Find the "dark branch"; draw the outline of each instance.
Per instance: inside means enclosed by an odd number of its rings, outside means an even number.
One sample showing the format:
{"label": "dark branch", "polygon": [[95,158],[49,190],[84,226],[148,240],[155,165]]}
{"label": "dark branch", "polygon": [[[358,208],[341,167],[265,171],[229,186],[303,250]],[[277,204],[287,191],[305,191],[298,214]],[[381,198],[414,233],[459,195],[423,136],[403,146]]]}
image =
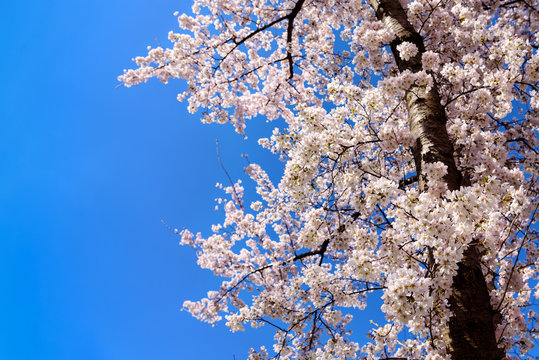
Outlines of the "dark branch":
{"label": "dark branch", "polygon": [[403,179],[399,181],[399,185],[398,188],[402,190],[407,186],[412,184],[418,181],[419,178],[417,174],[407,178]]}
{"label": "dark branch", "polygon": [[299,0],[294,7],[291,12],[287,17],[288,18],[287,37],[287,57],[289,64],[289,69],[290,73],[289,80],[293,78],[294,73],[293,72],[293,62],[292,55],[290,51],[290,47],[292,42],[293,34],[293,29],[294,21],[296,17],[301,9],[305,0]]}

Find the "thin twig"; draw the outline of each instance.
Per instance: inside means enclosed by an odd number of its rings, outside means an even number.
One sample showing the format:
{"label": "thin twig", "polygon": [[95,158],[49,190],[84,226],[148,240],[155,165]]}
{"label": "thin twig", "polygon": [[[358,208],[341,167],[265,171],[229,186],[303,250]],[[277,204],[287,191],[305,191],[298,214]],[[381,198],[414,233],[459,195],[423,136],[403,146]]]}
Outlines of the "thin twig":
{"label": "thin twig", "polygon": [[240,198],[236,191],[236,189],[235,185],[232,180],[221,159],[219,149],[219,143],[217,138],[216,140],[216,152],[219,163],[221,167],[229,181],[236,199],[235,199],[238,204],[242,210],[244,209],[242,200]]}

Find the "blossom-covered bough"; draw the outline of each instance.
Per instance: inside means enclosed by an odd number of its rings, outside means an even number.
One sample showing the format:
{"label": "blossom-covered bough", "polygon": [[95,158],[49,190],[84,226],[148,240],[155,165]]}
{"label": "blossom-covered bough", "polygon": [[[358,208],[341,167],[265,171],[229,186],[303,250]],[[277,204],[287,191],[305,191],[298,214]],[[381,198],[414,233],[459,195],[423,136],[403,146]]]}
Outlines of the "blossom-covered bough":
{"label": "blossom-covered bough", "polygon": [[[311,359],[388,358],[501,359],[506,356],[528,357],[538,333],[533,302],[539,295],[537,283],[538,235],[535,223],[538,209],[539,41],[539,4],[537,0],[218,0],[194,0],[193,16],[178,15],[181,32],[168,34],[173,47],[150,49],[147,56],[135,58],[138,68],[127,71],[119,79],[128,87],[155,77],[166,83],[171,78],[184,78],[190,87],[178,99],[188,99],[190,112],[203,111],[203,122],[230,123],[243,134],[246,120],[260,116],[270,121],[281,117],[287,125],[258,142],[280,156],[286,165],[279,185],[273,184],[260,166],[251,163],[245,171],[255,181],[259,199],[247,204],[240,181],[223,189],[231,198],[219,200],[227,216],[222,224],[214,226],[208,238],[181,230],[181,243],[196,248],[199,265],[226,279],[202,301],[183,304],[197,318],[214,324],[224,316],[231,331],[243,330],[244,325],[275,327],[274,348],[251,350],[250,359]],[[386,323],[374,325],[366,342],[361,334],[352,334],[352,310],[360,322],[369,318],[361,312],[370,296],[382,297]]]}

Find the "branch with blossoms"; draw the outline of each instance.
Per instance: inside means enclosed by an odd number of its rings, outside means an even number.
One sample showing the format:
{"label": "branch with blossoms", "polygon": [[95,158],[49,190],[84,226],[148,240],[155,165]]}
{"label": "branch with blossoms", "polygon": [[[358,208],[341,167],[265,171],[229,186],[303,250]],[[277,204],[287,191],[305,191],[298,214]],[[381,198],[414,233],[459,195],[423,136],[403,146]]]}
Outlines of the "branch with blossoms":
{"label": "branch with blossoms", "polygon": [[[225,216],[208,237],[183,231],[181,243],[195,248],[200,266],[225,279],[219,288],[198,302],[185,302],[185,307],[197,318],[214,324],[224,314],[231,330],[239,331],[248,323],[255,327],[267,324],[277,329],[273,357],[284,359],[351,359],[360,351],[351,334],[352,309],[364,310],[369,293],[381,290],[385,322],[372,325],[370,341],[361,348],[362,357],[373,358],[441,359],[485,356],[496,359],[507,353],[527,354],[536,316],[527,312],[539,287],[531,288],[537,276],[538,238],[533,226],[539,199],[537,123],[539,104],[539,71],[537,5],[525,0],[504,3],[442,0],[301,1],[194,0],[193,16],[179,15],[180,33],[170,33],[171,49],[150,49],[147,56],[136,58],[138,68],[127,72],[120,78],[128,87],[155,77],[165,82],[172,78],[187,79],[188,90],[177,98],[188,100],[191,113],[202,109],[202,122],[231,123],[240,134],[245,132],[246,121],[260,116],[270,121],[281,117],[283,123],[258,144],[281,157],[285,166],[279,185],[274,185],[259,165],[250,164],[245,171],[255,182],[258,198],[249,204],[240,181],[222,189],[229,195],[217,202]],[[265,348],[249,357],[254,360],[272,357]],[[481,342],[481,352],[467,345]]]}

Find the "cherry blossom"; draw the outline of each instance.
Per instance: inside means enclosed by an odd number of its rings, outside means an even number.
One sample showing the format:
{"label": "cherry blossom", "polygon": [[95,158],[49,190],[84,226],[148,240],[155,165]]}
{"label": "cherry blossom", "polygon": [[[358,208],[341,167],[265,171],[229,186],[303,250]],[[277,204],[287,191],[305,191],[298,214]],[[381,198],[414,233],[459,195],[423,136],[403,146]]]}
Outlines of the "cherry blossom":
{"label": "cherry blossom", "polygon": [[[199,265],[223,279],[221,286],[199,301],[185,301],[184,308],[199,319],[213,324],[223,322],[234,332],[267,325],[275,329],[274,344],[250,351],[249,359],[328,359],[379,358],[440,359],[461,358],[472,346],[458,333],[469,316],[481,323],[472,336],[483,336],[491,342],[476,350],[492,359],[529,356],[538,332],[535,299],[539,298],[537,263],[539,254],[537,229],[539,142],[539,5],[538,1],[458,0],[284,1],[262,0],[194,0],[192,15],[175,14],[180,29],[169,34],[170,48],[149,48],[147,55],[135,58],[136,66],[118,78],[127,87],[156,78],[165,83],[172,79],[185,79],[189,89],[177,97],[206,123],[230,123],[238,133],[249,133],[248,121],[283,119],[281,129],[271,125],[259,144],[283,160],[283,177],[274,184],[260,165],[251,163],[244,171],[253,182],[218,185],[225,193],[216,206],[224,212],[223,222],[212,227],[210,235],[177,229],[181,244],[195,248]],[[356,322],[369,323],[369,314],[361,312],[372,298],[382,299],[385,323],[373,324],[367,338],[352,331]],[[255,186],[257,198],[245,197],[244,186]]]}

